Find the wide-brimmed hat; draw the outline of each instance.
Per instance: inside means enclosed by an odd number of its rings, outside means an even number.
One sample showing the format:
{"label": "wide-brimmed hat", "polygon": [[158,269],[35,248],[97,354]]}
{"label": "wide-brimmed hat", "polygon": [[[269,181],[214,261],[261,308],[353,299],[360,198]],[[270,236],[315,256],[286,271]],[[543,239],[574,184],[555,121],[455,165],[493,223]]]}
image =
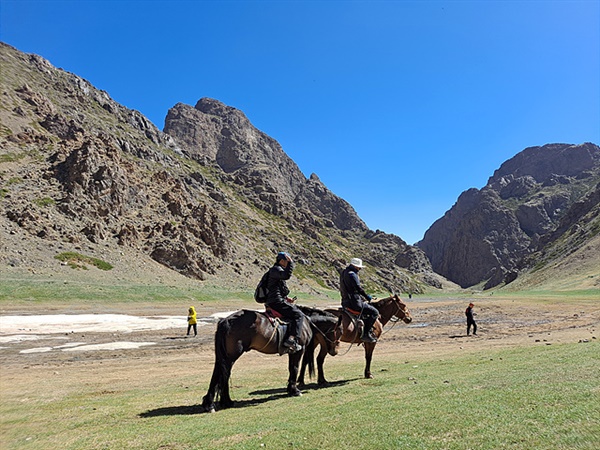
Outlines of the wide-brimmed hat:
{"label": "wide-brimmed hat", "polygon": [[349,264],[357,268],[364,268],[362,260],[358,258],[352,258]]}

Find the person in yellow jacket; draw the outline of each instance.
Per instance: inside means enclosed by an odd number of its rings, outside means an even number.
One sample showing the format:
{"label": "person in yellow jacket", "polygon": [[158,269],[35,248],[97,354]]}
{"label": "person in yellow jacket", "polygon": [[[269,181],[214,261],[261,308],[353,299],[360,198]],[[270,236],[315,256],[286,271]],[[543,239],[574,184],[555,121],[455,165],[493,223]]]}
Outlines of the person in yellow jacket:
{"label": "person in yellow jacket", "polygon": [[188,322],[187,333],[188,337],[193,326],[194,333],[194,336],[197,336],[197,314],[193,305],[189,307],[187,320]]}

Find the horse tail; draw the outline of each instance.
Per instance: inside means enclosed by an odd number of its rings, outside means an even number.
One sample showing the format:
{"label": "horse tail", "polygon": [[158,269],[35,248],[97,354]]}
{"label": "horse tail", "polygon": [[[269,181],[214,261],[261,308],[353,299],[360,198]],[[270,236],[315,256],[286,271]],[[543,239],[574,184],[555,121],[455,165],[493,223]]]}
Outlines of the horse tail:
{"label": "horse tail", "polygon": [[208,410],[214,409],[214,403],[220,395],[224,388],[226,388],[229,380],[231,364],[229,365],[226,344],[226,340],[231,327],[227,318],[219,320],[215,334],[215,361],[212,375],[207,395],[203,399],[203,406]]}
{"label": "horse tail", "polygon": [[304,353],[303,358],[303,366],[305,363],[308,368],[309,378],[313,377],[315,370],[314,371],[315,364],[314,360],[315,344],[315,340],[314,335],[306,344]]}

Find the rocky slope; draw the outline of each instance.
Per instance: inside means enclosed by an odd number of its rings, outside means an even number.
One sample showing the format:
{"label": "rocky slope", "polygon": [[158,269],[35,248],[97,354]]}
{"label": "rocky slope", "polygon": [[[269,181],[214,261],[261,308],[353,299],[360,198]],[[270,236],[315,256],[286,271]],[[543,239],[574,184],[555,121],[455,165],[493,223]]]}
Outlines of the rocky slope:
{"label": "rocky slope", "polygon": [[444,279],[434,274],[424,253],[396,236],[368,229],[350,205],[327,189],[315,174],[307,179],[275,140],[256,129],[242,112],[211,99],[201,99],[195,107],[177,104],[168,113],[163,133],[138,112],[127,109],[82,78],[56,68],[40,56],[25,54],[0,42],[1,92],[0,123],[0,269],[51,274],[61,264],[53,257],[67,250],[109,260],[121,274],[161,271],[151,261],[191,279],[208,280],[215,284],[235,284],[251,290],[277,250],[288,250],[299,262],[297,277],[313,289],[338,286],[338,271],[351,256],[361,256],[369,266],[368,277],[371,288],[418,292],[428,285],[440,286]]}
{"label": "rocky slope", "polygon": [[[501,165],[481,190],[471,189],[462,193],[453,207],[429,228],[424,237],[417,245],[425,251],[435,271],[464,287],[484,283],[484,289],[512,281],[521,273],[535,267],[539,268],[567,257],[591,241],[600,231],[600,147],[587,143],[582,145],[556,144],[527,148]],[[592,255],[592,264],[600,266],[600,255]]]}

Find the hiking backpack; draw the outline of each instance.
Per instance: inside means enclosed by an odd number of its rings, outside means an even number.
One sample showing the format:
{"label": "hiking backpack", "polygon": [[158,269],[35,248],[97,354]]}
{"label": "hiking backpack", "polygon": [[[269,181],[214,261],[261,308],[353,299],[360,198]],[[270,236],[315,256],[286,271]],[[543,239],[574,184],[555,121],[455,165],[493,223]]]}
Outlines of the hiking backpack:
{"label": "hiking backpack", "polygon": [[268,278],[269,272],[267,271],[262,277],[255,290],[254,297],[255,301],[259,303],[265,303],[267,299],[268,295]]}

